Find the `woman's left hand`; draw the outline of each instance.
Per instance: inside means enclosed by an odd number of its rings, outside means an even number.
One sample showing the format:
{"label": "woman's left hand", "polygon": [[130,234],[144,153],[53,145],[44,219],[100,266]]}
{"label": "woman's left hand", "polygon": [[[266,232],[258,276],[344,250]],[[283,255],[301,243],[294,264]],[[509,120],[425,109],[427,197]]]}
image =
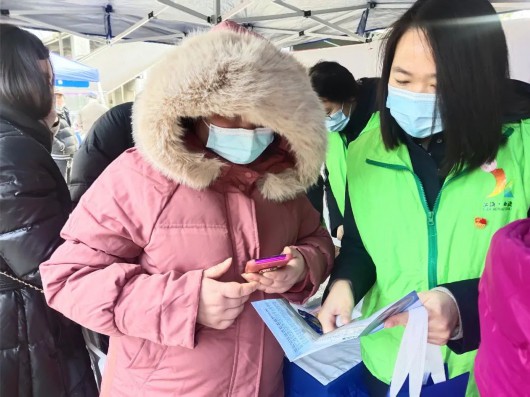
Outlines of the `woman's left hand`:
{"label": "woman's left hand", "polygon": [[[458,308],[452,297],[445,293],[440,291],[429,291],[425,292],[419,292],[418,295],[428,313],[428,343],[444,346],[448,343],[458,325],[459,319],[459,313]],[[391,317],[385,323],[385,328],[390,328],[401,325],[406,326],[408,319],[408,313],[406,312]]]}
{"label": "woman's left hand", "polygon": [[285,267],[275,271],[272,271],[261,274],[253,273],[246,273],[242,274],[242,277],[249,282],[253,281],[258,282],[258,289],[267,293],[283,293],[290,290],[294,285],[304,280],[307,274],[307,267],[304,259],[300,252],[294,248],[290,247],[285,247],[282,254],[291,254],[292,258]]}

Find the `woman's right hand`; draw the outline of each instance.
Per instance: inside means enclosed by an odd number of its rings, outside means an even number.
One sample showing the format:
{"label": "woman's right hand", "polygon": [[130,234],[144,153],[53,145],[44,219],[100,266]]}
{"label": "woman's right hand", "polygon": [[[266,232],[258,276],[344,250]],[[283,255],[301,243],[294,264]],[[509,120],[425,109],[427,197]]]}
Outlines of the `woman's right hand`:
{"label": "woman's right hand", "polygon": [[216,280],[230,269],[232,261],[232,257],[223,262],[204,271],[201,286],[198,315],[196,322],[205,326],[220,330],[228,328],[235,320],[243,310],[245,304],[248,300],[250,295],[257,290],[258,286],[256,282],[243,283],[233,282],[221,282]]}
{"label": "woman's right hand", "polygon": [[322,326],[323,332],[326,333],[336,329],[337,316],[342,324],[346,324],[351,322],[351,317],[354,307],[354,299],[351,285],[348,280],[336,280],[333,284],[327,297],[318,315],[318,318]]}

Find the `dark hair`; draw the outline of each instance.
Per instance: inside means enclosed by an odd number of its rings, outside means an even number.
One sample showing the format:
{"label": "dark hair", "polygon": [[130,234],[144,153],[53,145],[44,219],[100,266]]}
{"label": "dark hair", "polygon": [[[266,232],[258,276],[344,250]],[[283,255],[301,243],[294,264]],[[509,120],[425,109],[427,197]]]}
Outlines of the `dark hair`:
{"label": "dark hair", "polygon": [[379,88],[378,105],[381,115],[381,127],[383,140],[387,149],[393,149],[399,145],[401,133],[386,106],[389,78],[397,45],[406,31],[416,28],[422,30],[431,48],[436,67],[437,77],[437,99],[444,128],[444,136],[446,143],[446,152],[443,170],[446,174],[452,170],[459,172],[465,167],[474,169],[494,159],[503,142],[502,129],[503,102],[505,95],[506,80],[509,76],[508,53],[505,36],[499,19],[489,0],[418,0],[394,25],[386,40],[381,83]]}
{"label": "dark hair", "polygon": [[310,68],[309,73],[310,79],[314,90],[320,98],[323,98],[333,102],[341,103],[349,101],[357,96],[358,89],[358,85],[354,77],[350,71],[343,66],[336,62],[321,61]]}
{"label": "dark hair", "polygon": [[43,72],[39,61],[49,59],[49,51],[37,37],[29,32],[12,25],[0,24],[0,102],[2,106],[6,105],[27,115],[34,120],[44,119],[52,109],[53,101],[53,91],[50,81],[50,76]]}

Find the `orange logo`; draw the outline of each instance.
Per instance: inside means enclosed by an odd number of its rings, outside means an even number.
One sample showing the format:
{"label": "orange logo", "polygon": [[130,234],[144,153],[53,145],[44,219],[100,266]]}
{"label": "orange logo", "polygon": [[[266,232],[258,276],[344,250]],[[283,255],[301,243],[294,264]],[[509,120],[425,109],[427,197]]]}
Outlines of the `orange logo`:
{"label": "orange logo", "polygon": [[479,229],[484,229],[487,225],[487,221],[485,218],[477,217],[475,219],[475,227],[477,227]]}
{"label": "orange logo", "polygon": [[505,172],[502,168],[497,168],[497,163],[495,159],[493,162],[482,165],[481,169],[486,172],[491,174],[495,177],[496,184],[493,190],[487,197],[489,198],[494,197],[504,192],[504,198],[513,198],[512,187],[512,183],[507,183],[507,178]]}

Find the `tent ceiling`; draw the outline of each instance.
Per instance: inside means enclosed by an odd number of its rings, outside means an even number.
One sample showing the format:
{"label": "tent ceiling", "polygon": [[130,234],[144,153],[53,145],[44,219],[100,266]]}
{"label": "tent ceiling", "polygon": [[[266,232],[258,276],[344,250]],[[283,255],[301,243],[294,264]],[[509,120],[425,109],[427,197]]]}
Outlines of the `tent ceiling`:
{"label": "tent ceiling", "polygon": [[[53,30],[97,37],[101,40],[114,43],[122,39],[126,41],[151,41],[173,44],[177,43],[186,35],[194,31],[207,28],[220,20],[232,19],[250,26],[256,31],[280,46],[289,46],[329,38],[340,38],[356,42],[365,40],[366,32],[386,28],[411,5],[412,1],[400,0],[368,1],[362,0],[179,0],[2,0],[0,22],[8,22],[28,27]],[[499,12],[508,12],[523,9],[530,9],[530,1],[493,0],[493,4]]]}

